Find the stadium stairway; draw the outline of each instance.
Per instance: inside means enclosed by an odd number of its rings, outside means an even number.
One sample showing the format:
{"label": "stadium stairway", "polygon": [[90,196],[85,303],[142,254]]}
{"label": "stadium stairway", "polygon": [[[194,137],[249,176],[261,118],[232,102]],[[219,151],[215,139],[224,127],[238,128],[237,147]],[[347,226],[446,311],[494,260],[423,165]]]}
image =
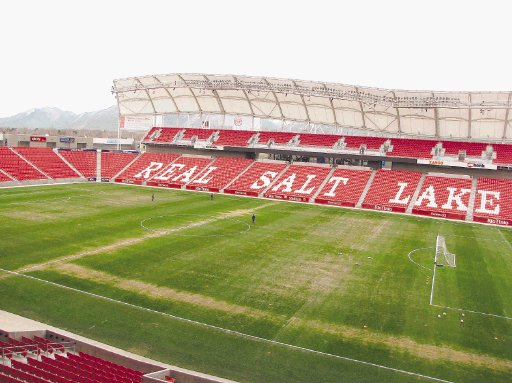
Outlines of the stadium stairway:
{"label": "stadium stairway", "polygon": [[74,171],[82,178],[86,178],[78,169],[74,167],[72,163],[67,160],[59,151],[58,149],[54,149],[55,154]]}
{"label": "stadium stairway", "polygon": [[376,170],[373,170],[363,191],[357,203],[356,204],[356,208],[361,208],[362,206],[362,204],[368,192],[369,191],[374,179],[377,172]]}
{"label": "stadium stairway", "polygon": [[252,162],[252,160],[243,158],[220,157],[215,159],[202,169],[190,182],[186,184],[185,188],[189,190],[219,192],[236,176],[237,176],[246,169]]}
{"label": "stadium stairway", "polygon": [[4,182],[5,181],[17,181],[16,178],[15,178],[5,171],[1,169],[0,170],[0,181]]}
{"label": "stadium stairway", "polygon": [[309,202],[314,202],[318,195],[323,189],[326,183],[329,181],[336,169],[336,167],[332,167],[328,174],[327,174],[325,178],[319,186],[318,188],[310,199]]}
{"label": "stadium stairway", "polygon": [[277,181],[279,179],[280,179],[283,174],[290,168],[291,164],[287,164],[283,170],[277,174],[275,178],[271,181],[269,185],[261,191],[258,195],[259,198],[263,198],[263,197],[274,185]]}
{"label": "stadium stairway", "polygon": [[140,152],[138,155],[134,157],[131,161],[118,172],[112,177],[112,181],[113,180],[117,179],[120,175],[121,174],[127,170],[133,163],[139,159],[142,154]]}
{"label": "stadium stairway", "polygon": [[466,221],[468,222],[472,222],[473,220],[474,209],[476,196],[477,184],[477,177],[473,177],[470,197],[468,205],[468,209],[466,217]]}
{"label": "stadium stairway", "polygon": [[426,176],[426,174],[422,174],[415,191],[407,208],[406,211],[407,214],[412,214],[412,210],[420,192],[422,189]]}
{"label": "stadium stairway", "polygon": [[[281,161],[265,160],[267,161],[256,161],[241,174],[229,187],[224,189],[224,193],[250,196],[257,197],[260,193],[260,191],[264,191],[273,179],[281,173],[289,164]],[[269,184],[265,184],[267,180]],[[276,174],[273,177],[272,174]]]}
{"label": "stadium stairway", "polygon": [[235,177],[219,191],[223,193],[224,193],[226,189],[230,189],[228,188],[233,184],[243,175],[257,162],[255,161],[253,161]]}
{"label": "stadium stairway", "polygon": [[10,150],[24,161],[34,168],[40,173],[44,175],[47,179],[52,179],[50,176],[43,171],[30,161],[21,154],[14,149],[13,147],[9,147]]}

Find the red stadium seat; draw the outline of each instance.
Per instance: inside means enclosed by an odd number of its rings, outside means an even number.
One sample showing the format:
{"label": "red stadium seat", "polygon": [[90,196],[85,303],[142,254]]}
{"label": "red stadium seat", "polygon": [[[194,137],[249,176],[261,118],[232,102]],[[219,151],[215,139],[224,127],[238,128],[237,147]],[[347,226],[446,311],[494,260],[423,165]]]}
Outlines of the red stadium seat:
{"label": "red stadium seat", "polygon": [[414,203],[413,214],[427,215],[437,217],[464,220],[467,214],[472,184],[471,179],[436,176],[427,176],[424,181],[418,197]]}
{"label": "red stadium seat", "polygon": [[0,168],[12,176],[17,180],[21,181],[28,180],[36,180],[47,179],[47,177],[33,166],[31,165],[10,149],[6,147],[0,147]]}
{"label": "red stadium seat", "polygon": [[371,170],[355,170],[343,168],[337,168],[327,182],[323,187],[315,200],[316,203],[344,206],[355,207],[371,175]]}
{"label": "red stadium seat", "polygon": [[285,169],[287,165],[283,163],[257,161],[252,163],[237,179],[224,190],[225,193],[252,196],[257,196],[264,191],[277,176]]}
{"label": "red stadium seat", "polygon": [[156,186],[178,188],[188,183],[206,167],[212,160],[211,158],[201,157],[181,156],[161,170],[148,180],[147,185],[152,186]]}
{"label": "red stadium seat", "polygon": [[38,148],[16,147],[15,150],[45,173],[52,178],[56,179],[63,178],[76,178],[80,176],[71,168],[50,148]]}
{"label": "red stadium seat", "polygon": [[478,222],[482,222],[501,225],[512,226],[512,180],[505,179],[479,178],[477,182],[473,220]]}
{"label": "red stadium seat", "polygon": [[189,183],[186,187],[187,189],[194,190],[209,191],[218,192],[232,181],[234,177],[235,177],[246,169],[253,161],[248,159],[238,158],[228,158],[222,157],[217,159],[212,163],[210,164]]}
{"label": "red stadium seat", "polygon": [[137,154],[133,153],[106,152],[101,152],[101,178],[112,178],[124,168],[132,161],[136,158]]}
{"label": "red stadium seat", "polygon": [[409,171],[391,170],[380,169],[376,174],[362,204],[362,208],[386,211],[405,212],[410,203],[419,181],[422,173]]}
{"label": "red stadium seat", "polygon": [[331,170],[331,168],[327,166],[304,165],[294,164],[289,167],[275,182],[265,193],[265,198],[282,199],[305,202],[312,198]]}
{"label": "red stadium seat", "polygon": [[88,178],[95,178],[97,174],[97,151],[74,151],[60,150],[59,154],[63,157],[85,177]]}
{"label": "red stadium seat", "polygon": [[139,157],[126,169],[116,178],[115,182],[120,182],[140,184],[144,181],[146,181],[170,163],[177,159],[179,156],[174,154],[154,153],[144,153]]}

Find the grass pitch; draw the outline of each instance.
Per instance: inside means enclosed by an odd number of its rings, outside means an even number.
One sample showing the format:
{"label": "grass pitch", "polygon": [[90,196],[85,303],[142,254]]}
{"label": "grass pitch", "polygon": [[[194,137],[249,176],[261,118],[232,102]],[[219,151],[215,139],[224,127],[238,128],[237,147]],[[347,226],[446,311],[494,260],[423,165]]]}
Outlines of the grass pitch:
{"label": "grass pitch", "polygon": [[[80,184],[0,190],[0,267],[39,279],[3,274],[0,278],[0,308],[48,323],[165,362],[245,382],[420,382],[438,381],[463,382],[510,382],[512,378],[512,231],[500,228],[381,213],[217,195],[212,202],[208,194],[117,185]],[[445,235],[448,249],[457,255],[457,268],[437,267],[432,306],[429,302],[432,289],[434,247],[437,234]],[[257,215],[256,225],[250,224],[252,211]]]}

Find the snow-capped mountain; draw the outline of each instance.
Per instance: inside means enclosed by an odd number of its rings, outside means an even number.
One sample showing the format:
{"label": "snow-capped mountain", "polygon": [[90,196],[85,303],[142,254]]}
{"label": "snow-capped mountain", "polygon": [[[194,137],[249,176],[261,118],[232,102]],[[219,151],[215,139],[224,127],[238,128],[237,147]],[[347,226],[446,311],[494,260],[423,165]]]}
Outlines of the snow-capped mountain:
{"label": "snow-capped mountain", "polygon": [[28,128],[32,129],[36,128],[43,129],[47,128],[62,129],[85,130],[117,130],[118,122],[118,107],[114,105],[106,109],[78,114],[56,108],[36,108],[5,118],[0,118],[0,128]]}

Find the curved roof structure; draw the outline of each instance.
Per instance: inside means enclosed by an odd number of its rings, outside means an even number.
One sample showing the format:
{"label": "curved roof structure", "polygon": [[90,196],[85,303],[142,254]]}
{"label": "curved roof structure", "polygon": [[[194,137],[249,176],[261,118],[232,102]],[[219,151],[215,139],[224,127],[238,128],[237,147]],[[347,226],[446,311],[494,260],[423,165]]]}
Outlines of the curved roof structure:
{"label": "curved roof structure", "polygon": [[299,122],[365,130],[369,133],[409,135],[409,136],[488,141],[512,141],[512,115],[510,111],[512,104],[512,92],[460,92],[420,91],[372,88],[349,85],[298,80],[230,75],[190,74],[174,74],[142,76],[114,80],[112,91],[116,96],[121,116],[181,114],[221,114],[262,118],[267,119]]}

